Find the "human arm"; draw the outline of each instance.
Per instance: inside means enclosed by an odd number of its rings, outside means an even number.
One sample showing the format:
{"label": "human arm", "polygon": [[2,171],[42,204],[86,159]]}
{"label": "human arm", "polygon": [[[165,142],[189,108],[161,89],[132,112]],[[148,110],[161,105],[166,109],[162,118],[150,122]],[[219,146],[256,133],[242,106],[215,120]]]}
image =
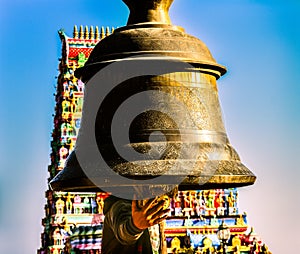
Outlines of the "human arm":
{"label": "human arm", "polygon": [[131,201],[119,200],[113,204],[105,215],[105,221],[106,221],[105,225],[109,226],[113,233],[116,239],[123,245],[131,245],[135,243],[143,233],[143,230],[138,228],[133,224],[132,216],[132,212]]}

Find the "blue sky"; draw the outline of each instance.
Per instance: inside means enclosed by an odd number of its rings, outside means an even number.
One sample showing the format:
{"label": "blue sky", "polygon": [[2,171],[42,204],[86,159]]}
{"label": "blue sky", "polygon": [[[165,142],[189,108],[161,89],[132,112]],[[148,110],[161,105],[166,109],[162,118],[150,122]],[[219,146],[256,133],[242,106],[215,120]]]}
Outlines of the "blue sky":
{"label": "blue sky", "polygon": [[[216,60],[227,67],[228,73],[218,81],[219,94],[229,139],[240,155],[244,163],[257,175],[258,179],[255,185],[240,189],[240,208],[248,212],[249,220],[274,253],[293,253],[298,239],[299,220],[296,216],[299,210],[300,142],[300,0],[208,0],[175,0],[170,11],[172,23],[185,27],[187,33],[194,35],[206,43]],[[33,254],[40,245],[41,221],[44,214],[43,207],[45,203],[44,192],[47,187],[47,167],[49,160],[51,133],[53,127],[52,118],[54,111],[54,94],[60,51],[60,43],[57,31],[62,28],[71,36],[73,25],[91,25],[120,27],[126,24],[128,11],[125,5],[119,0],[74,0],[70,1],[46,0],[0,0],[0,73],[1,77],[0,110],[0,236],[1,252],[9,254]],[[288,248],[285,243],[292,243]]]}

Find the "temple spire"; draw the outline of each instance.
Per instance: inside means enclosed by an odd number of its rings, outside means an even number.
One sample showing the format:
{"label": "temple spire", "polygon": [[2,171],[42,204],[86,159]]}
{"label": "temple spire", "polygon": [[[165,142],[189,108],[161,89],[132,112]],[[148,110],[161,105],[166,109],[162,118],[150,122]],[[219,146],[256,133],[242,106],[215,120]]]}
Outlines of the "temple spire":
{"label": "temple spire", "polygon": [[74,25],[73,34],[73,38],[78,39],[78,30],[76,25]]}
{"label": "temple spire", "polygon": [[109,36],[110,35],[110,31],[109,27],[106,27],[106,34],[104,35]]}
{"label": "temple spire", "polygon": [[92,39],[93,40],[95,36],[94,31],[94,30],[93,26],[90,26],[90,34],[89,35],[90,39]]}
{"label": "temple spire", "polygon": [[80,39],[84,39],[84,36],[83,27],[84,26],[80,25],[79,33],[79,37]]}
{"label": "temple spire", "polygon": [[104,28],[102,25],[101,30],[100,38],[103,39],[105,36]]}
{"label": "temple spire", "polygon": [[95,28],[95,39],[98,40],[99,40],[99,29],[97,25]]}
{"label": "temple spire", "polygon": [[85,30],[84,35],[85,33],[85,39],[89,39],[89,31],[88,26],[85,26]]}

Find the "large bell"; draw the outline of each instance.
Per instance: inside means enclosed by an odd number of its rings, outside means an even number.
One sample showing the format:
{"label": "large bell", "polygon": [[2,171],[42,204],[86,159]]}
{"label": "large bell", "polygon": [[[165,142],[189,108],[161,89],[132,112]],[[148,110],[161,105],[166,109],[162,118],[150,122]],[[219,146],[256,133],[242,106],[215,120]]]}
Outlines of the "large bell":
{"label": "large bell", "polygon": [[171,25],[168,10],[173,0],[122,0],[129,6],[130,14],[127,25],[116,30],[97,44],[85,65],[76,71],[77,77],[86,82],[82,121],[75,149],[69,156],[64,169],[49,183],[54,190],[73,191],[113,191],[117,188],[121,193],[137,187],[169,189],[178,186],[182,189],[230,188],[254,184],[256,177],[241,162],[238,155],[229,142],[223,124],[218,96],[216,80],[226,72],[226,68],[217,63],[204,43],[198,39],[185,33],[183,28]]}

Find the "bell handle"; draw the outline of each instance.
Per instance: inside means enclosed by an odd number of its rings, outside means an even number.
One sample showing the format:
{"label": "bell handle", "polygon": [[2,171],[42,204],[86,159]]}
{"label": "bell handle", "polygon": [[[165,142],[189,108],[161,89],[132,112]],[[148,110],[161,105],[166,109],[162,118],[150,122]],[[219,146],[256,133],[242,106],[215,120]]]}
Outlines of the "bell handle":
{"label": "bell handle", "polygon": [[128,7],[130,11],[130,14],[128,20],[127,25],[131,25],[141,23],[146,23],[146,22],[167,24],[171,24],[171,22],[168,11],[173,1],[174,0],[122,0]]}

